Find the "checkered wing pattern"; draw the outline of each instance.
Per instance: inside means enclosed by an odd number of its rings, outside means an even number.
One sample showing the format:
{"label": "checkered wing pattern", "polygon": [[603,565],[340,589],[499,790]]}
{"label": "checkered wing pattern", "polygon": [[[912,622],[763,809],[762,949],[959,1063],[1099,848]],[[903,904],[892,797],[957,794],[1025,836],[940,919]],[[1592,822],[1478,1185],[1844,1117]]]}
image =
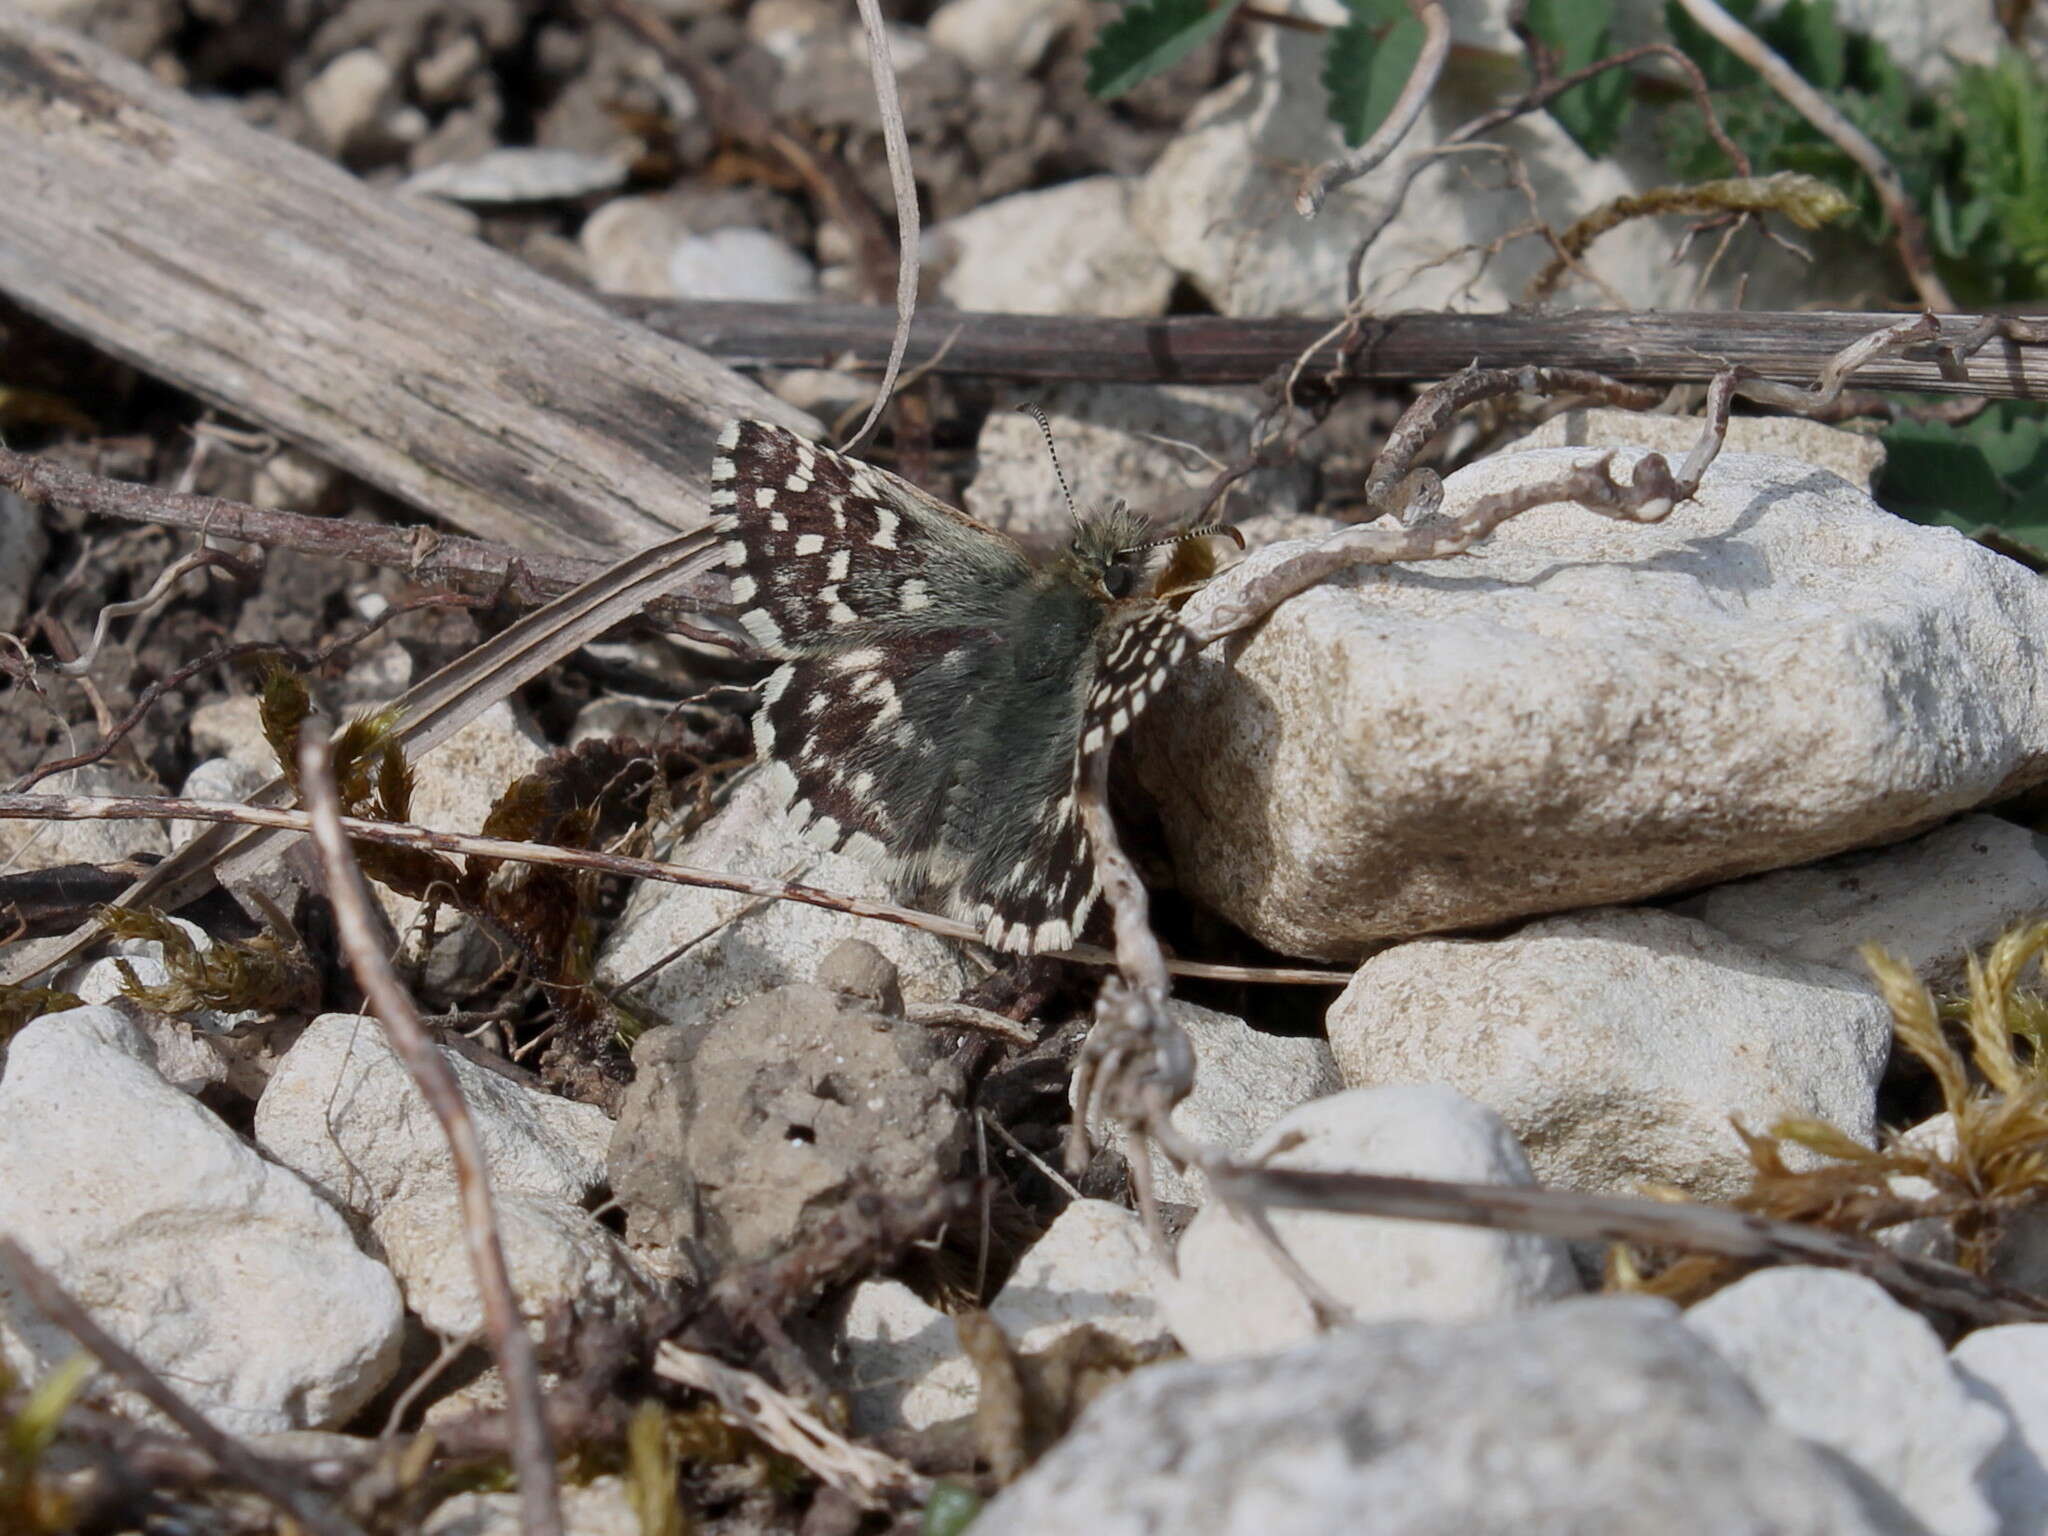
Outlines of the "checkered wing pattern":
{"label": "checkered wing pattern", "polygon": [[760,422],[738,422],[721,437],[712,490],[738,621],[761,651],[782,663],[767,682],[755,724],[756,745],[815,845],[857,848],[884,866],[898,890],[976,926],[992,946],[1027,953],[1075,943],[1099,892],[1075,794],[1082,774],[1143,709],[1190,646],[1186,633],[1163,605],[1145,599],[1115,603],[1068,565],[1035,566],[1015,543],[890,475]]}

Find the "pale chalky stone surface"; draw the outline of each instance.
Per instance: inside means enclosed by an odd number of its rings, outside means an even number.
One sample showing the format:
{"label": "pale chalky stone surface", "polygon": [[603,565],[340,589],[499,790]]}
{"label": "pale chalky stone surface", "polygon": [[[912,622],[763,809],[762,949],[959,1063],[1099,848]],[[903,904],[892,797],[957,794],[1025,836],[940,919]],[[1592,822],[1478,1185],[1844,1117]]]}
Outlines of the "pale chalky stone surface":
{"label": "pale chalky stone surface", "polygon": [[2002,1536],[2044,1536],[2048,1531],[2048,1325],[2019,1324],[1980,1329],[1964,1338],[1951,1352],[1950,1359],[1972,1398],[1992,1408],[2006,1420],[2006,1433],[1980,1474],[1980,1487],[1996,1512]]}
{"label": "pale chalky stone surface", "polygon": [[948,301],[960,309],[1051,314],[1146,316],[1163,314],[1176,274],[1153,244],[1131,221],[1132,182],[1117,176],[1097,176],[1001,198],[938,225],[931,235],[942,257],[953,261],[938,285]]}
{"label": "pale chalky stone surface", "polygon": [[1348,1084],[1442,1083],[1496,1110],[1521,1142],[1540,1182],[1585,1190],[1629,1192],[1643,1181],[1674,1184],[1705,1198],[1726,1198],[1748,1187],[1750,1167],[1729,1117],[1760,1131],[1789,1116],[1824,1118],[1866,1143],[1873,1134],[1876,1086],[1891,1039],[1889,1014],[1857,977],[1736,943],[1705,924],[1650,909],[1600,911],[1539,921],[1496,940],[1420,940],[1395,947],[1364,963],[1326,1018],[1333,1051]]}
{"label": "pale chalky stone surface", "polygon": [[[386,1384],[399,1365],[402,1315],[398,1289],[389,1271],[360,1252],[340,1215],[295,1174],[265,1159],[197,1101],[162,1080],[153,1067],[153,1047],[137,1026],[111,1007],[89,1007],[38,1019],[13,1038],[0,1084],[0,1231],[17,1240],[111,1335],[134,1351],[218,1426],[236,1435],[339,1426]],[[0,1278],[0,1359],[33,1380],[74,1354],[78,1344]],[[123,1409],[153,1415],[138,1399],[120,1394]]]}
{"label": "pale chalky stone surface", "polygon": [[1792,1433],[1835,1450],[1863,1469],[1939,1536],[1992,1536],[2001,1526],[1977,1484],[1978,1472],[2005,1435],[2006,1418],[1970,1396],[1930,1324],[1861,1275],[1793,1266],[1753,1274],[1691,1308],[1685,1322],[1709,1341],[1748,1383],[1774,1421]]}
{"label": "pale chalky stone surface", "polygon": [[[456,1185],[445,1135],[375,1017],[333,1013],[316,1019],[279,1063],[257,1106],[255,1138],[265,1153],[301,1174],[352,1215],[368,1221],[398,1200],[424,1195],[452,1196]],[[538,1194],[575,1204],[603,1183],[611,1123],[602,1109],[541,1092],[443,1049],[469,1108],[496,1193]]]}
{"label": "pale chalky stone surface", "polygon": [[[1019,1352],[1036,1354],[1085,1324],[1139,1346],[1165,1341],[1168,1329],[1153,1296],[1159,1269],[1140,1219],[1131,1211],[1103,1200],[1074,1200],[1026,1254],[987,1310]],[[974,1411],[979,1390],[977,1372],[962,1351],[952,1319],[926,1304],[906,1286],[894,1280],[867,1280],[854,1289],[844,1323],[856,1426],[870,1432],[899,1425],[920,1428]]]}
{"label": "pale chalky stone surface", "polygon": [[[694,1025],[726,1008],[791,981],[809,979],[819,960],[845,938],[868,941],[897,967],[906,1001],[950,1000],[979,977],[957,943],[909,928],[794,902],[763,902],[745,895],[646,881],[639,883],[599,957],[599,984],[614,988],[660,962],[660,968],[627,995],[632,1006],[656,1021]],[[791,783],[788,768],[771,763],[736,786],[727,804],[688,841],[661,856],[714,871],[790,880],[847,895],[893,900],[884,876],[851,852],[828,852],[804,841],[780,805]]]}
{"label": "pale chalky stone surface", "polygon": [[1674,908],[1743,940],[1802,959],[1868,975],[1859,947],[1872,942],[1912,965],[1923,981],[1940,990],[1961,988],[1970,954],[1984,951],[2009,929],[2048,911],[2048,840],[2012,822],[1974,814],[1918,838],[1724,885],[1685,899]]}
{"label": "pale chalky stone surface", "polygon": [[[1190,892],[1271,946],[1294,955],[1355,959],[1372,941],[1648,896],[1897,839],[2048,775],[2048,657],[2032,638],[2048,630],[2048,592],[2034,575],[1951,531],[1905,523],[1832,475],[1790,459],[1734,454],[1716,461],[1699,493],[1658,526],[1623,525],[1572,506],[1549,505],[1512,520],[1472,553],[1452,560],[1350,570],[1290,600],[1248,637],[1193,657],[1139,728],[1139,766],[1159,806],[1179,878]],[[1450,478],[1444,510],[1558,476],[1592,451],[1556,449],[1485,459]],[[1190,603],[1191,615],[1243,579],[1230,573]],[[1286,545],[1252,552],[1240,571],[1261,569]]]}
{"label": "pale chalky stone surface", "polygon": [[1120,1536],[1318,1536],[1351,1531],[1387,1536],[1637,1536],[1641,1533],[1770,1533],[1774,1536],[1907,1536],[1912,1522],[1872,1507],[1834,1461],[1768,1421],[1735,1374],[1663,1304],[1643,1298],[1583,1298],[1497,1322],[1459,1325],[1392,1323],[1336,1332],[1275,1356],[1150,1366],[1096,1400],[1068,1437],[987,1507],[974,1536],[1035,1536],[1066,1530]]}
{"label": "pale chalky stone surface", "polygon": [[[1564,1241],[1528,1234],[1300,1211],[1269,1211],[1272,1232],[1298,1263],[1361,1321],[1413,1318],[1440,1321],[1483,1318],[1572,1295],[1581,1288]],[[1282,1117],[1245,1155],[1257,1166],[1379,1173],[1521,1186],[1533,1183],[1527,1159],[1498,1115],[1448,1088],[1410,1085],[1356,1090],[1316,1100]],[[1279,1350],[1315,1335],[1318,1325],[1307,1300],[1243,1220],[1213,1202],[1197,1215],[1178,1247],[1178,1274],[1164,1289],[1167,1317],[1181,1346],[1199,1359]]]}
{"label": "pale chalky stone surface", "polygon": [[[1286,1111],[1339,1090],[1343,1086],[1328,1044],[1323,1039],[1279,1036],[1254,1029],[1240,1018],[1174,999],[1167,1004],[1169,1014],[1189,1038],[1199,1064],[1193,1091],[1174,1108],[1174,1125],[1179,1132],[1215,1150],[1228,1153],[1241,1151]],[[1197,1171],[1176,1169],[1164,1155],[1152,1149],[1151,1166],[1156,1198],[1186,1205],[1200,1204],[1206,1196],[1206,1183]],[[1130,1133],[1112,1118],[1099,1129],[1105,1143],[1131,1157]]]}

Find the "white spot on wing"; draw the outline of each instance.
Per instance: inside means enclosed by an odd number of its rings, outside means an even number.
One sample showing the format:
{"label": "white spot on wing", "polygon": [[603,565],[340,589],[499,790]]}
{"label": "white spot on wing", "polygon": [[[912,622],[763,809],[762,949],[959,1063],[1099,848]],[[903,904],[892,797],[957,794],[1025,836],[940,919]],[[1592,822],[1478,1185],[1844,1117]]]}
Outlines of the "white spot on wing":
{"label": "white spot on wing", "polygon": [[799,556],[807,556],[821,553],[824,547],[823,535],[816,533],[807,533],[799,536],[794,544],[794,553]]}
{"label": "white spot on wing", "polygon": [[766,509],[772,506],[775,500],[776,492],[773,487],[756,487],[755,498],[757,508]]}
{"label": "white spot on wing", "polygon": [[848,575],[850,566],[850,551],[842,548],[834,553],[828,565],[828,579],[836,583],[845,580]]}
{"label": "white spot on wing", "polygon": [[870,542],[877,548],[894,550],[898,547],[895,538],[895,532],[901,521],[897,514],[885,507],[877,506],[876,511],[878,527]]}
{"label": "white spot on wing", "polygon": [[742,424],[741,420],[735,419],[725,425],[716,441],[716,447],[729,452],[737,446]]}
{"label": "white spot on wing", "polygon": [[757,590],[757,583],[751,575],[742,575],[732,579],[730,587],[732,597],[735,602],[745,603],[752,600]]}
{"label": "white spot on wing", "polygon": [[925,582],[920,579],[913,578],[904,582],[899,591],[899,608],[906,613],[919,611],[930,606],[932,601]]}

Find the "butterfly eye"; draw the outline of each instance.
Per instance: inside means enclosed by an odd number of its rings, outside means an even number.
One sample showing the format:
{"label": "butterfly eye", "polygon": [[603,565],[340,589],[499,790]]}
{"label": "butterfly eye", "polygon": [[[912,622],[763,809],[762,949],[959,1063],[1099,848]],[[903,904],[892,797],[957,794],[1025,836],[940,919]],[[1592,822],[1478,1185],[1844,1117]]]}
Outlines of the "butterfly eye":
{"label": "butterfly eye", "polygon": [[1130,595],[1135,579],[1135,572],[1129,565],[1113,564],[1105,569],[1102,578],[1103,586],[1111,597],[1119,599]]}

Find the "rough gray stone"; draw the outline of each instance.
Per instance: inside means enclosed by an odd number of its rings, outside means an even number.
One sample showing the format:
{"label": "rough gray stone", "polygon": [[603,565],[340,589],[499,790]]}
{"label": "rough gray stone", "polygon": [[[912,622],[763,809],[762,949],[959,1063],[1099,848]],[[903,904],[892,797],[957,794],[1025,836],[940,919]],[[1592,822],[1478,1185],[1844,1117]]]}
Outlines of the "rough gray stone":
{"label": "rough gray stone", "polygon": [[1350,1085],[1441,1082],[1496,1110],[1519,1139],[1542,1182],[1576,1189],[1630,1192],[1642,1181],[1675,1184],[1705,1198],[1726,1198],[1749,1186],[1750,1166],[1729,1117],[1761,1130],[1788,1116],[1823,1118],[1866,1143],[1874,1130],[1875,1090],[1892,1040],[1889,1013],[1856,977],[1736,943],[1703,923],[1646,909],[1598,911],[1539,921],[1498,940],[1419,940],[1384,951],[1362,965],[1326,1018],[1335,1060]]}
{"label": "rough gray stone", "polygon": [[[268,1155],[300,1173],[344,1210],[366,1223],[396,1201],[425,1194],[452,1195],[456,1185],[444,1133],[374,1017],[331,1013],[315,1020],[281,1061],[256,1107],[255,1140]],[[529,1193],[577,1205],[602,1184],[611,1123],[602,1109],[541,1092],[444,1049],[469,1108],[496,1193]]]}
{"label": "rough gray stone", "polygon": [[626,1212],[629,1242],[651,1248],[678,1247],[702,1270],[764,1258],[782,1250],[818,1214],[830,1211],[856,1186],[912,1199],[946,1176],[964,1147],[966,1124],[959,1071],[942,1058],[934,1033],[878,1011],[872,1002],[811,983],[777,988],[701,1024],[666,1026],[643,1034],[633,1050],[638,1077],[621,1110],[611,1145],[610,1168],[615,1197]]}
{"label": "rough gray stone", "polygon": [[[1225,1153],[1243,1150],[1285,1112],[1340,1090],[1343,1085],[1327,1042],[1320,1039],[1276,1036],[1254,1029],[1239,1018],[1173,999],[1167,1009],[1194,1047],[1198,1068],[1193,1091],[1175,1107],[1174,1124],[1180,1132]],[[1155,1151],[1151,1164],[1157,1198],[1184,1205],[1199,1205],[1206,1197],[1206,1187],[1199,1173],[1178,1170]],[[1102,1128],[1106,1143],[1129,1156],[1129,1136],[1122,1123],[1112,1120]]]}
{"label": "rough gray stone", "polygon": [[[1559,1299],[1581,1289],[1564,1241],[1533,1235],[1301,1211],[1268,1212],[1273,1234],[1307,1272],[1364,1323],[1403,1317],[1443,1321],[1482,1318]],[[1246,1154],[1248,1162],[1267,1167],[1380,1173],[1523,1186],[1533,1183],[1526,1157],[1498,1115],[1449,1089],[1429,1085],[1355,1090],[1315,1100],[1282,1117]],[[1188,1354],[1205,1359],[1273,1351],[1313,1337],[1319,1328],[1309,1303],[1246,1224],[1223,1205],[1211,1203],[1199,1213],[1179,1242],[1177,1274],[1163,1289],[1167,1319]]]}
{"label": "rough gray stone", "polygon": [[[403,1312],[391,1273],[359,1252],[342,1218],[295,1174],[261,1157],[207,1109],[157,1076],[151,1045],[134,1023],[112,1008],[90,1007],[37,1019],[13,1037],[0,1083],[0,1230],[19,1241],[110,1333],[167,1378],[212,1421],[235,1435],[338,1426],[384,1386],[398,1366]],[[0,1279],[0,1358],[33,1380],[75,1353],[76,1342]],[[138,1399],[120,1393],[123,1409],[149,1414]]]}
{"label": "rough gray stone", "polygon": [[1788,1266],[1751,1275],[1693,1307],[1684,1319],[1745,1379],[1774,1421],[1795,1435],[1838,1451],[1888,1490],[1937,1536],[1993,1536],[2000,1523],[1977,1485],[1977,1474],[2006,1433],[2005,1417],[1969,1396],[1932,1327],[1865,1277],[1835,1270]]}
{"label": "rough gray stone", "polygon": [[[1351,570],[1288,601],[1245,640],[1192,657],[1137,729],[1138,767],[1159,806],[1176,869],[1189,892],[1283,953],[1354,959],[1376,940],[1650,896],[1900,838],[2048,775],[2048,657],[2022,638],[2048,630],[2048,594],[2029,572],[1951,531],[1906,523],[1831,475],[1791,460],[1737,454],[1718,459],[1698,495],[1656,527],[1622,525],[1571,506],[1547,506],[1512,520],[1474,551],[1450,561]],[[1586,449],[1554,449],[1482,460],[1450,477],[1445,510],[1548,478],[1592,456]],[[1234,571],[1191,600],[1191,615],[1245,579]],[[1278,550],[1252,552],[1237,572],[1258,571]]]}
{"label": "rough gray stone", "polygon": [[[738,894],[643,881],[634,893],[599,958],[599,983],[615,987],[660,962],[660,968],[631,992],[627,1000],[649,1016],[693,1028],[722,1009],[793,980],[810,977],[819,958],[850,937],[871,943],[898,969],[905,999],[918,1002],[950,1000],[980,975],[967,964],[959,944],[898,925],[878,923],[798,902],[763,902]],[[779,788],[772,766],[738,784],[726,805],[688,841],[661,856],[721,872],[790,879],[850,895],[892,899],[882,874],[851,852],[828,853],[804,841],[776,800],[787,788],[787,768]]]}
{"label": "rough gray stone", "polygon": [[1150,316],[1162,314],[1177,276],[1153,244],[1131,221],[1133,183],[1117,176],[1097,176],[1001,198],[938,225],[930,236],[941,261],[951,261],[939,285],[944,296],[960,309],[1047,314]]}
{"label": "rough gray stone", "polygon": [[2002,1536],[2048,1536],[2048,1325],[2024,1324],[1980,1329],[1964,1338],[1949,1357],[1971,1398],[1997,1411],[2006,1420],[2006,1432],[1979,1475],[1983,1494],[1996,1512]]}
{"label": "rough gray stone", "polygon": [[1867,976],[1858,948],[1872,942],[1910,963],[1925,982],[1941,991],[1962,985],[1969,955],[1987,949],[2003,932],[2048,910],[2048,839],[2000,818],[1974,814],[1912,841],[1858,852],[1721,886],[1688,898],[1672,907],[1748,943]]}
{"label": "rough gray stone", "polygon": [[979,1516],[975,1536],[1032,1536],[1082,1529],[1099,1536],[1320,1536],[1353,1529],[1387,1536],[1634,1536],[1641,1532],[1770,1533],[1774,1536],[1903,1536],[1916,1527],[1840,1463],[1769,1423],[1739,1379],[1663,1304],[1636,1297],[1571,1300],[1515,1319],[1468,1325],[1387,1324],[1332,1334],[1281,1354],[1236,1361],[1154,1365],[1096,1400],[1072,1433]]}
{"label": "rough gray stone", "polygon": [[[1215,463],[1176,445],[1184,443],[1226,462],[1240,456],[1267,401],[1258,389],[1185,386],[1070,384],[1050,387],[1032,397],[1045,413],[1081,505],[1105,505],[1122,495],[1157,519],[1172,513],[1175,497],[1191,502],[1215,479]],[[1020,411],[996,410],[987,417],[977,444],[977,473],[963,494],[964,509],[982,522],[1022,538],[1064,543],[1073,521],[1037,424]],[[1313,502],[1313,476],[1300,465],[1252,473],[1218,515],[1300,513]]]}

